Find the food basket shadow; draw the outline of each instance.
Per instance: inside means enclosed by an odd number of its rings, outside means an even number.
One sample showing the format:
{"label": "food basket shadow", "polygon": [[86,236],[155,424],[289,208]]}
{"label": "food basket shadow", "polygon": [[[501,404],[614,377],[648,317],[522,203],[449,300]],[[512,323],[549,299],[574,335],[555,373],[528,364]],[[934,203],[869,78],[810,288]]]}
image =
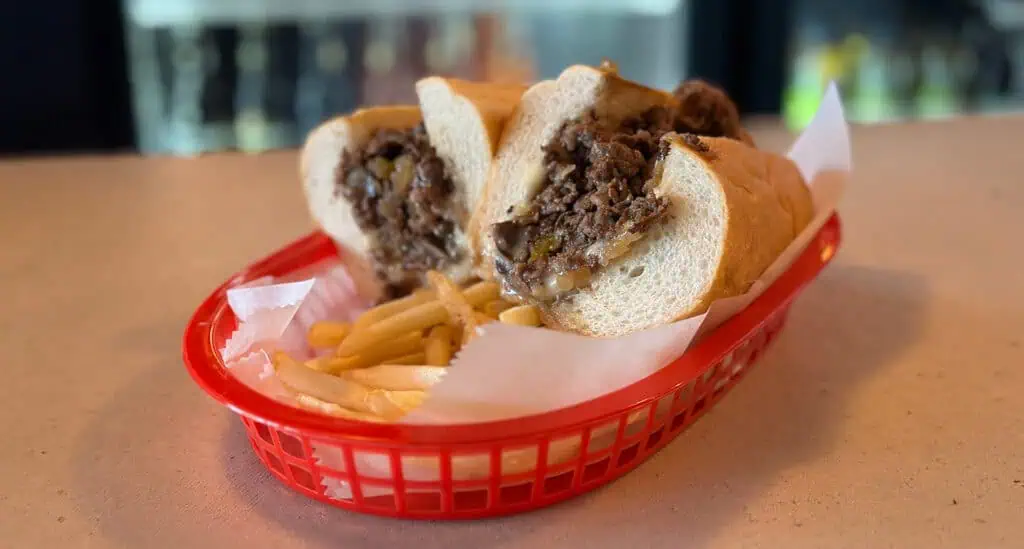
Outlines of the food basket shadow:
{"label": "food basket shadow", "polygon": [[311,497],[348,510],[386,516],[426,519],[468,519],[508,514],[540,508],[593,489],[629,472],[709,410],[743,378],[783,327],[791,302],[833,257],[841,239],[839,217],[833,215],[789,269],[748,307],[706,336],[671,364],[639,382],[593,400],[564,409],[513,420],[451,426],[366,423],[320,415],[277,402],[249,388],[229,374],[218,351],[238,325],[226,301],[226,289],[267,276],[281,277],[343,253],[322,233],[313,233],[236,275],[210,295],[196,311],[184,333],[183,358],[192,377],[208,393],[240,416],[255,454],[273,475],[290,487]]}

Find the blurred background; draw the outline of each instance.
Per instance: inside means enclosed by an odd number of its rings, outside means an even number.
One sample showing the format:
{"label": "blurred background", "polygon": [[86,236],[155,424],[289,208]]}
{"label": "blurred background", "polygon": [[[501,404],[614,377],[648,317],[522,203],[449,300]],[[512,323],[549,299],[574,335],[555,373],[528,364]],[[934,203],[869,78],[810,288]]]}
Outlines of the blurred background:
{"label": "blurred background", "polygon": [[701,76],[724,86],[747,116],[778,116],[795,129],[806,123],[829,80],[839,81],[852,119],[864,123],[1024,110],[1024,0],[572,0],[48,0],[44,2],[9,2],[0,7],[0,68],[6,76],[0,88],[0,154],[139,151],[144,154],[195,154],[225,150],[257,151],[298,145],[307,131],[322,120],[360,105],[413,101],[412,83],[421,75],[440,74],[483,80],[527,81],[555,76],[565,65],[613,59],[627,77],[669,89],[686,77]]}

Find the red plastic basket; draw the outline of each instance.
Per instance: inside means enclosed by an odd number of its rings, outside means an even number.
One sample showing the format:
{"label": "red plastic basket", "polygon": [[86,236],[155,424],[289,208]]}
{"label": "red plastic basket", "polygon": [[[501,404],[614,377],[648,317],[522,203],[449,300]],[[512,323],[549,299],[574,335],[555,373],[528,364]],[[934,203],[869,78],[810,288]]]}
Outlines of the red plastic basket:
{"label": "red plastic basket", "polygon": [[256,454],[276,478],[303,494],[349,510],[387,516],[424,519],[461,519],[486,517],[537,509],[594,489],[632,470],[711,408],[747,372],[784,324],[790,303],[832,258],[841,240],[839,217],[833,214],[796,262],[747,308],[711,333],[678,359],[651,376],[618,391],[572,407],[515,420],[453,426],[389,425],[345,420],[312,413],[274,401],[248,388],[228,373],[218,352],[238,323],[226,302],[226,289],[267,275],[284,276],[340,253],[328,237],[316,232],[290,245],[231,278],[201,304],[185,330],[183,345],[184,361],[197,384],[240,416]]}

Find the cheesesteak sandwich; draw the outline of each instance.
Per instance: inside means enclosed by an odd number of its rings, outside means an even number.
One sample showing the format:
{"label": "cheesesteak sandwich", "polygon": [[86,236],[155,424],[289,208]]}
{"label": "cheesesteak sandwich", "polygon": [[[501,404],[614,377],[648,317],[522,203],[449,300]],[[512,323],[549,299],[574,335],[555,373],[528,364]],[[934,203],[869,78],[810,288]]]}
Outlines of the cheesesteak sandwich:
{"label": "cheesesteak sandwich", "polygon": [[535,84],[523,96],[504,133],[483,204],[473,222],[483,275],[497,277],[505,293],[540,306],[546,325],[594,336],[617,336],[702,313],[714,300],[744,293],[810,220],[812,210],[808,191],[794,165],[788,159],[756,149],[741,125],[735,105],[719,90],[699,81],[686,82],[672,95],[622,79],[613,68],[576,66],[566,69],[556,80]]}
{"label": "cheesesteak sandwich", "polygon": [[352,251],[356,263],[350,266],[365,293],[376,298],[397,297],[423,285],[423,275],[430,270],[441,271],[459,283],[471,276],[473,256],[469,251],[467,224],[480,202],[503,127],[524,89],[520,86],[484,84],[432,77],[419,81],[416,86],[420,106],[392,106],[363,109],[325,123],[310,133],[301,154],[300,171],[310,212],[323,231]]}

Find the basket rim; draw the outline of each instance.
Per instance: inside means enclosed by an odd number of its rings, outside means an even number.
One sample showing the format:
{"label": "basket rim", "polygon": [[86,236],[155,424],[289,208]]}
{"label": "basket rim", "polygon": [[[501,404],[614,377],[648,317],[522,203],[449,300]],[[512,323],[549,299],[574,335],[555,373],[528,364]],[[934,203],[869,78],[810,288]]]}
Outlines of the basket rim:
{"label": "basket rim", "polygon": [[[232,314],[226,300],[226,289],[268,275],[284,275],[274,268],[287,257],[306,257],[300,268],[345,251],[336,248],[328,236],[318,231],[306,235],[237,273],[215,289],[194,312],[185,329],[182,342],[183,360],[193,380],[210,396],[236,413],[289,432],[296,432],[312,438],[335,439],[339,437],[370,442],[382,448],[477,446],[499,441],[532,440],[575,434],[580,426],[597,424],[619,416],[624,412],[651,403],[696,380],[728,353],[733,351],[766,322],[774,312],[788,305],[799,293],[833,258],[841,240],[841,225],[838,213],[833,213],[793,264],[760,296],[745,309],[714,330],[681,356],[651,375],[618,390],[569,407],[514,419],[454,425],[407,424],[380,424],[334,417],[290,406],[255,391],[229,373],[214,342],[212,328],[223,314]],[[827,255],[821,252],[826,246],[831,250]]]}

